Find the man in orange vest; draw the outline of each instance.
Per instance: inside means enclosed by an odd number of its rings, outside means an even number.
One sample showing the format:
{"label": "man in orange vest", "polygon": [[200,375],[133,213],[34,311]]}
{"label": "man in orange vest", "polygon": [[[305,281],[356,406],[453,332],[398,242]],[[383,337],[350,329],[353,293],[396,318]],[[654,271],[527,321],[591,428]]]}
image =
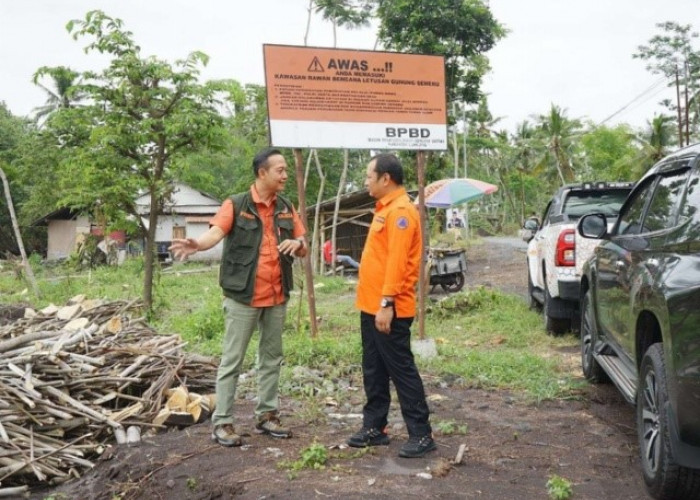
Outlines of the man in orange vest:
{"label": "man in orange vest", "polygon": [[367,400],[363,410],[363,428],[348,439],[348,444],[353,447],[364,447],[390,444],[386,431],[387,419],[390,406],[390,380],[395,384],[403,418],[406,423],[409,439],[400,449],[399,456],[408,458],[421,457],[435,448],[423,384],[410,348],[410,329],[416,310],[415,288],[419,274],[419,265],[422,253],[422,237],[418,212],[403,187],[403,169],[397,157],[390,154],[381,154],[372,158],[368,164],[365,183],[370,195],[377,200],[375,213],[362,254],[357,292],[356,306],[361,312],[361,320],[363,381]]}
{"label": "man in orange vest", "polygon": [[304,257],[307,253],[303,223],[291,203],[281,194],[288,178],[286,161],[279,150],[268,148],[259,152],[252,161],[255,181],[248,191],[234,195],[224,201],[218,212],[210,222],[210,229],[198,238],[174,239],[170,248],[176,258],[183,259],[192,254],[212,248],[224,238],[224,243],[219,280],[224,296],[225,331],[216,384],[217,403],[212,418],[212,439],[223,446],[241,446],[242,439],[235,429],[233,411],[237,385],[248,344],[256,327],[260,332],[257,363],[258,379],[258,401],[255,411],[257,419],[255,431],[277,438],[291,438],[291,431],[281,424],[278,411],[279,400],[278,396],[280,369],[283,359],[282,333],[289,293],[293,285],[292,257]]}

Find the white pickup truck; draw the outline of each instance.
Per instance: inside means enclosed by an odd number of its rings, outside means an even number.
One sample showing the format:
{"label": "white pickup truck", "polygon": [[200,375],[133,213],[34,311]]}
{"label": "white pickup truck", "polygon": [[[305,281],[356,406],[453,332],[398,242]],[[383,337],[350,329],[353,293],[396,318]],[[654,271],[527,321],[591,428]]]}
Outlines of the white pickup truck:
{"label": "white pickup truck", "polygon": [[528,276],[528,291],[532,307],[542,307],[546,333],[559,335],[578,327],[581,273],[584,262],[591,257],[600,240],[584,239],[577,234],[576,225],[580,217],[591,212],[604,213],[609,221],[615,221],[622,205],[635,183],[625,182],[587,182],[566,185],[558,189],[545,209],[541,225],[528,231],[526,225],[522,233],[528,244],[527,256]]}

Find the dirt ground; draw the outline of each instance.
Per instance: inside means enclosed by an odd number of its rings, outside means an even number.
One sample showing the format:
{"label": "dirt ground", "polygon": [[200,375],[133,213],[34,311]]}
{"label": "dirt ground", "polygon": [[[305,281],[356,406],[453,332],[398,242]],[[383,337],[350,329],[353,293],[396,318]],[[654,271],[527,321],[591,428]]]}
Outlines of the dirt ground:
{"label": "dirt ground", "polygon": [[[239,431],[247,434],[242,448],[223,448],[211,442],[208,422],[182,430],[145,437],[140,444],[109,447],[91,472],[74,481],[50,490],[33,491],[31,499],[135,499],[291,499],[468,499],[521,500],[547,498],[546,482],[553,473],[571,481],[574,499],[647,499],[641,475],[634,425],[634,411],[610,385],[588,386],[579,400],[547,402],[529,406],[507,392],[475,390],[461,387],[452,380],[424,377],[434,421],[451,421],[467,426],[465,433],[434,432],[439,449],[422,459],[402,459],[396,454],[407,436],[396,404],[390,416],[391,446],[375,448],[364,454],[343,446],[344,441],[360,424],[356,414],[335,415],[329,412],[327,420],[310,422],[305,419],[296,402],[282,398],[282,421],[293,428],[294,438],[280,441],[253,433],[253,401],[243,400],[235,407]],[[526,297],[525,257],[523,244],[514,239],[487,239],[484,245],[468,252],[468,285],[484,284]],[[329,461],[323,470],[300,470],[293,479],[279,462],[299,460],[299,453],[315,441],[329,448]],[[351,387],[355,408],[362,408],[362,387]],[[571,360],[572,371],[579,370],[575,348],[560,353]],[[462,444],[467,445],[461,465],[451,464]]]}

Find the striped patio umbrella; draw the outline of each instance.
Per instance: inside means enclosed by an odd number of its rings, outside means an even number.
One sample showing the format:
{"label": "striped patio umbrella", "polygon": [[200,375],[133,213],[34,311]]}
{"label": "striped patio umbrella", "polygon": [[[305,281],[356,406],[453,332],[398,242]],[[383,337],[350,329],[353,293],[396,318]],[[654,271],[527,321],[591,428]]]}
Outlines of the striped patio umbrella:
{"label": "striped patio umbrella", "polygon": [[433,182],[425,187],[425,206],[433,208],[449,208],[453,206],[462,204],[466,202],[475,200],[487,194],[494,193],[498,189],[496,185],[491,184],[478,180],[470,178],[453,178],[449,179],[444,179]]}

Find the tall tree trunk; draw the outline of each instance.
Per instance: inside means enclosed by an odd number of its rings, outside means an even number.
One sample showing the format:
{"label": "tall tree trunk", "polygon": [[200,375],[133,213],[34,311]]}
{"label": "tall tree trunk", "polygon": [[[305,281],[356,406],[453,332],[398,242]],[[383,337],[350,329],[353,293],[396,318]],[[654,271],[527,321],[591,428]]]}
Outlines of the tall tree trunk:
{"label": "tall tree trunk", "polygon": [[26,275],[33,289],[33,291],[36,297],[40,297],[40,292],[30,264],[27,257],[18,223],[16,217],[7,178],[2,168],[0,168],[0,175],[3,183],[5,196],[7,203],[15,235],[22,259],[22,263],[25,269]]}
{"label": "tall tree trunk", "polygon": [[154,187],[152,185],[150,195],[150,211],[144,251],[144,274],[143,295],[144,305],[147,311],[151,311],[153,302],[153,298],[152,294],[156,249],[156,242],[155,244],[159,208],[158,197]]}
{"label": "tall tree trunk", "polygon": [[559,147],[558,140],[554,139],[552,144],[551,149],[554,155],[555,163],[560,180],[563,186],[566,182],[560,161]]}
{"label": "tall tree trunk", "polygon": [[[313,251],[317,251],[322,248],[323,231],[319,231],[320,207],[323,200],[323,196],[326,178],[322,168],[318,157],[317,150],[311,150],[314,154],[315,162],[320,179],[320,183],[315,211],[313,234],[314,236],[314,242],[318,244],[312,251],[312,262],[316,263],[313,257]],[[314,271],[318,272],[318,268]],[[319,241],[321,245],[318,245]]]}
{"label": "tall tree trunk", "polygon": [[[303,266],[305,278],[309,311],[309,319],[311,334],[311,338],[316,338],[318,333],[318,329],[316,313],[315,296],[313,281],[313,275],[312,264],[308,253],[303,259]],[[302,177],[302,165],[303,161],[301,149],[294,148],[295,167],[297,184],[297,188],[299,195],[299,213],[306,214],[306,205],[305,188]],[[303,218],[305,227],[308,231],[308,226],[306,221],[306,217]]]}
{"label": "tall tree trunk", "polygon": [[498,169],[498,175],[499,181],[501,185],[504,196],[508,202],[512,209],[514,214],[516,214],[518,210],[514,199],[505,181],[502,173],[500,169]]}
{"label": "tall tree trunk", "polygon": [[309,4],[307,10],[307,22],[305,31],[303,39],[304,43],[304,47],[308,45],[308,36],[310,31],[310,27],[314,2],[314,0],[309,0]]}
{"label": "tall tree trunk", "polygon": [[158,217],[162,208],[162,196],[158,191],[158,187],[162,179],[165,166],[166,151],[165,150],[165,137],[160,135],[158,141],[158,154],[155,160],[153,175],[154,182],[150,185],[150,198],[149,221],[144,256],[144,282],[143,295],[144,305],[147,311],[151,312],[153,303],[153,283],[155,266],[156,250],[156,237]]}
{"label": "tall tree trunk", "polygon": [[348,149],[344,149],[344,154],[343,167],[340,178],[335,203],[332,224],[332,234],[331,238],[332,244],[332,253],[331,258],[333,275],[335,275],[335,264],[337,252],[336,238],[339,209],[341,197],[345,186],[349,162],[349,153]]}
{"label": "tall tree trunk", "polygon": [[675,78],[676,91],[677,105],[677,111],[678,129],[679,143],[679,147],[683,147],[683,133],[681,113],[680,90],[678,68],[676,65]]}
{"label": "tall tree trunk", "polygon": [[524,223],[525,219],[525,192],[524,181],[521,169],[518,169],[520,182],[521,192],[521,224]]}
{"label": "tall tree trunk", "polygon": [[459,149],[457,129],[457,115],[456,102],[453,102],[452,105],[453,111],[454,123],[452,127],[454,159],[454,173],[453,177],[458,179],[459,153]]}
{"label": "tall tree trunk", "polygon": [[315,150],[311,149],[313,150],[310,150],[309,155],[306,162],[304,177],[304,186],[305,188],[308,184],[308,178],[310,174],[310,169],[311,163],[313,156]]}

